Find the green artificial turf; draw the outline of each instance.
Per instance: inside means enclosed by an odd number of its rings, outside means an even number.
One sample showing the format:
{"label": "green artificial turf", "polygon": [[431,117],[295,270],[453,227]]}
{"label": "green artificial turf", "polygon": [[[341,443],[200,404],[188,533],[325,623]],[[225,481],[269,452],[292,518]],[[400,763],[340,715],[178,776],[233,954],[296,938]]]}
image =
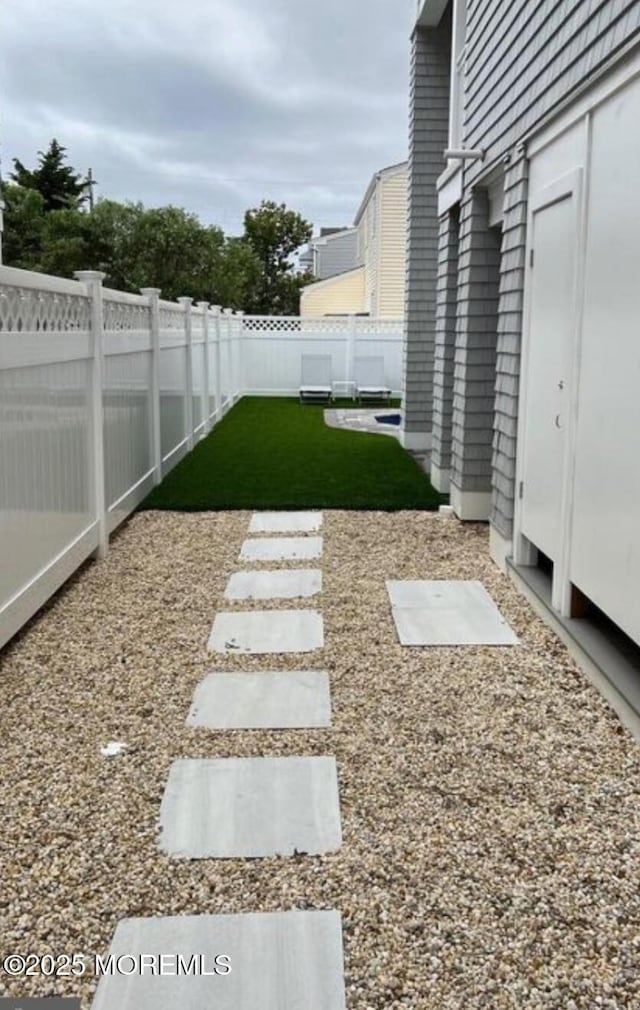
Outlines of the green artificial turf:
{"label": "green artificial turf", "polygon": [[436,509],[443,500],[413,458],[402,449],[396,439],[388,436],[335,429],[325,425],[321,406],[299,404],[295,399],[273,398],[246,398],[241,400],[194,450],[180,462],[143,503],[141,508],[186,511],[317,508],[384,510],[411,509]]}

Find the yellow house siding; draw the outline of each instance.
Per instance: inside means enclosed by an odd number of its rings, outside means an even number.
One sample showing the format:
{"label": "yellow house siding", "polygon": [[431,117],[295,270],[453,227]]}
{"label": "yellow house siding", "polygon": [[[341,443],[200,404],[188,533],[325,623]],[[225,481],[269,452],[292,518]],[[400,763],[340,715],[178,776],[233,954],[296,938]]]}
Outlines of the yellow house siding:
{"label": "yellow house siding", "polygon": [[333,314],[344,314],[361,313],[369,310],[365,305],[365,269],[361,267],[355,270],[318,282],[309,285],[302,289],[301,295],[300,312],[301,316],[321,316]]}
{"label": "yellow house siding", "polygon": [[377,268],[378,283],[376,315],[400,318],[404,316],[407,219],[408,208],[407,195],[407,167],[381,178],[379,185],[380,199],[380,239]]}

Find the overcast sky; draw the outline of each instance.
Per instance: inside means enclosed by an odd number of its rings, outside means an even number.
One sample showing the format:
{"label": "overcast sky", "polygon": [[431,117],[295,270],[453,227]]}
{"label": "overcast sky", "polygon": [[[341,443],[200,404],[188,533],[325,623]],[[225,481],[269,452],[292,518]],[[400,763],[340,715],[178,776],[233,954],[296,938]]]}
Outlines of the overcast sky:
{"label": "overcast sky", "polygon": [[406,158],[410,27],[416,0],[185,0],[162,7],[157,0],[110,0],[102,4],[81,0],[2,0],[0,14],[1,153],[5,179],[16,156],[30,167],[54,135],[67,149],[72,165],[83,172],[92,166],[99,196],[154,205],[172,203],[187,208],[232,234],[241,232],[243,210],[269,197],[304,213],[317,227],[351,224],[373,171]]}

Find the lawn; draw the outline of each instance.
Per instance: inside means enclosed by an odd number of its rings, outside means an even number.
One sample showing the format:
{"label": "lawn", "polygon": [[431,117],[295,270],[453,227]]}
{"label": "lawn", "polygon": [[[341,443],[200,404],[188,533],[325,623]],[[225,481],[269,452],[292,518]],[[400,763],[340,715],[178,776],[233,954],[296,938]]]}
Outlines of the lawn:
{"label": "lawn", "polygon": [[274,398],[243,398],[227,415],[172,471],[142,504],[141,508],[186,511],[318,508],[384,510],[412,509],[435,510],[443,500],[414,459],[402,449],[396,439],[387,436],[334,429],[325,425],[321,406],[299,404],[296,399]]}

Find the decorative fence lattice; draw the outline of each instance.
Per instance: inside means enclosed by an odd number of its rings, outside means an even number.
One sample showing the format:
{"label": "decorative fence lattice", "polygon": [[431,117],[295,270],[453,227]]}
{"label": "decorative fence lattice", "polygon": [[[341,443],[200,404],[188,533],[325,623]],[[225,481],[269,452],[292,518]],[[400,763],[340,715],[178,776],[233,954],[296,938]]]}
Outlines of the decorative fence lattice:
{"label": "decorative fence lattice", "polygon": [[90,303],[86,294],[62,293],[55,291],[47,291],[7,284],[0,291],[0,332],[64,333],[87,330],[90,324]]}
{"label": "decorative fence lattice", "polygon": [[133,301],[134,295],[131,300],[124,301],[118,297],[119,293],[105,291],[103,295],[103,323],[105,331],[114,333],[137,332],[150,332],[151,324],[150,309],[148,299],[140,296]]}

